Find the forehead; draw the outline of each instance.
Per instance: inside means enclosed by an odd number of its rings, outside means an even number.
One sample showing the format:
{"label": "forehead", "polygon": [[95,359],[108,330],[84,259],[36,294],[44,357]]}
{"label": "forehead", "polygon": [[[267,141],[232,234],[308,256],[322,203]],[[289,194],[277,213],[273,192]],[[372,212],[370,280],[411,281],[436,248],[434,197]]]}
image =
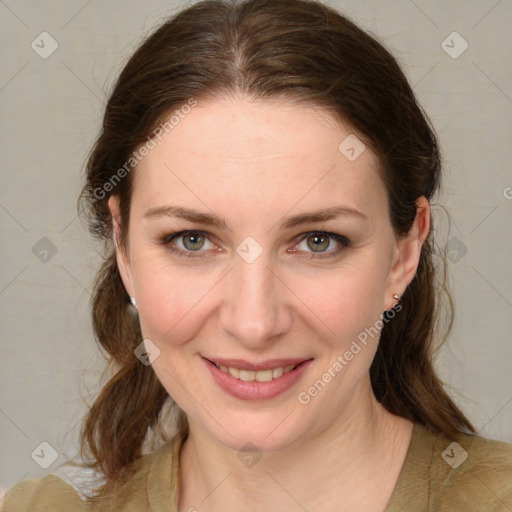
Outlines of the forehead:
{"label": "forehead", "polygon": [[173,128],[162,136],[135,170],[133,207],[146,208],[171,202],[182,201],[204,207],[208,200],[217,202],[223,199],[237,205],[269,207],[277,201],[282,209],[302,201],[312,206],[324,201],[360,208],[366,203],[367,214],[382,206],[386,190],[379,178],[378,160],[369,147],[365,147],[349,124],[339,122],[328,111],[312,106],[299,105],[287,100],[251,101],[243,97],[218,97],[200,102],[173,118]]}

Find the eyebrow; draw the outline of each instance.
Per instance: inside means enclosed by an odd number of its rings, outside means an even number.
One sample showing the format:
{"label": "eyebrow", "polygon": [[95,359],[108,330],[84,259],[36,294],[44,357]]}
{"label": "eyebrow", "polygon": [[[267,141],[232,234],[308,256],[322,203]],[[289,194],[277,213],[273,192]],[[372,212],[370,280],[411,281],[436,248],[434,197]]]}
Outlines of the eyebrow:
{"label": "eyebrow", "polygon": [[[206,213],[187,208],[176,206],[161,206],[148,209],[143,215],[144,219],[153,219],[163,217],[180,218],[195,223],[215,227],[219,229],[227,229],[227,225],[224,219],[215,214]],[[328,221],[343,216],[349,216],[358,218],[368,221],[368,217],[363,213],[353,208],[342,206],[337,206],[303,213],[285,218],[278,226],[282,229],[288,229],[310,223]]]}

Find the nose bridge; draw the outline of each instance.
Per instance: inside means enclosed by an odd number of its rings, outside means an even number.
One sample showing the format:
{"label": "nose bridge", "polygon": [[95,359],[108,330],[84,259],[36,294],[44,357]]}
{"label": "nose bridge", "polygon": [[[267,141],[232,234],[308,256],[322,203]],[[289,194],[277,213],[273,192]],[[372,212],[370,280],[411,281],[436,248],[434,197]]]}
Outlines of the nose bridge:
{"label": "nose bridge", "polygon": [[[283,294],[283,286],[272,270],[268,256],[264,251],[254,257],[254,251],[250,259],[243,253],[234,256],[233,270],[229,274],[228,287],[222,310],[221,317],[222,327],[232,336],[242,343],[251,348],[257,348],[265,346],[269,340],[286,331],[289,327],[290,317]],[[248,247],[241,244],[236,252]]]}

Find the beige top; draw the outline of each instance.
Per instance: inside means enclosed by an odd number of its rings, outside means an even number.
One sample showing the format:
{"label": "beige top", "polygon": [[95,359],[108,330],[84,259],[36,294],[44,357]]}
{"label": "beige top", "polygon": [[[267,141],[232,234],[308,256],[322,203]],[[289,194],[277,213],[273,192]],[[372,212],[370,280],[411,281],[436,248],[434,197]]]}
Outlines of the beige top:
{"label": "beige top", "polygon": [[[455,443],[441,435],[433,434],[425,428],[416,424],[413,429],[412,436],[405,461],[391,499],[385,512],[512,512],[512,444],[495,441],[476,436],[461,434]],[[136,461],[137,470],[114,501],[100,504],[101,512],[177,512],[177,495],[179,472],[179,451],[183,440],[177,436],[153,452]],[[6,495],[3,512],[97,512],[99,507],[83,502],[74,488],[55,475],[48,475],[43,478],[23,481],[11,488]]]}

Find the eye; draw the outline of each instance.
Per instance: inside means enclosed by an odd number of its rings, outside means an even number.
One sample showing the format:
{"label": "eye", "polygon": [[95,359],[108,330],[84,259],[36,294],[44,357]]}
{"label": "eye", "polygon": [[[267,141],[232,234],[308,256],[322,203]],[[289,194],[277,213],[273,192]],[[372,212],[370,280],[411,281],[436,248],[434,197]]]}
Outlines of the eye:
{"label": "eye", "polygon": [[294,252],[298,249],[307,253],[309,258],[326,258],[336,256],[345,248],[351,245],[350,241],[345,237],[336,233],[321,231],[304,233],[301,237],[300,242],[290,252]]}
{"label": "eye", "polygon": [[[325,258],[334,257],[347,247],[351,246],[351,242],[345,237],[336,233],[323,231],[315,231],[306,233],[300,235],[299,241],[289,252],[293,253],[298,251],[306,253],[308,258]],[[200,231],[180,231],[163,236],[159,241],[164,245],[172,252],[185,257],[205,257],[206,249],[221,250],[210,239],[211,234]]]}
{"label": "eye", "polygon": [[[217,247],[211,242],[208,234],[200,231],[180,231],[182,232],[172,233],[167,235],[161,239],[161,242],[167,246],[170,251],[186,257],[204,257],[204,251],[200,250],[204,248],[209,249]],[[208,243],[213,247],[207,247]]]}

